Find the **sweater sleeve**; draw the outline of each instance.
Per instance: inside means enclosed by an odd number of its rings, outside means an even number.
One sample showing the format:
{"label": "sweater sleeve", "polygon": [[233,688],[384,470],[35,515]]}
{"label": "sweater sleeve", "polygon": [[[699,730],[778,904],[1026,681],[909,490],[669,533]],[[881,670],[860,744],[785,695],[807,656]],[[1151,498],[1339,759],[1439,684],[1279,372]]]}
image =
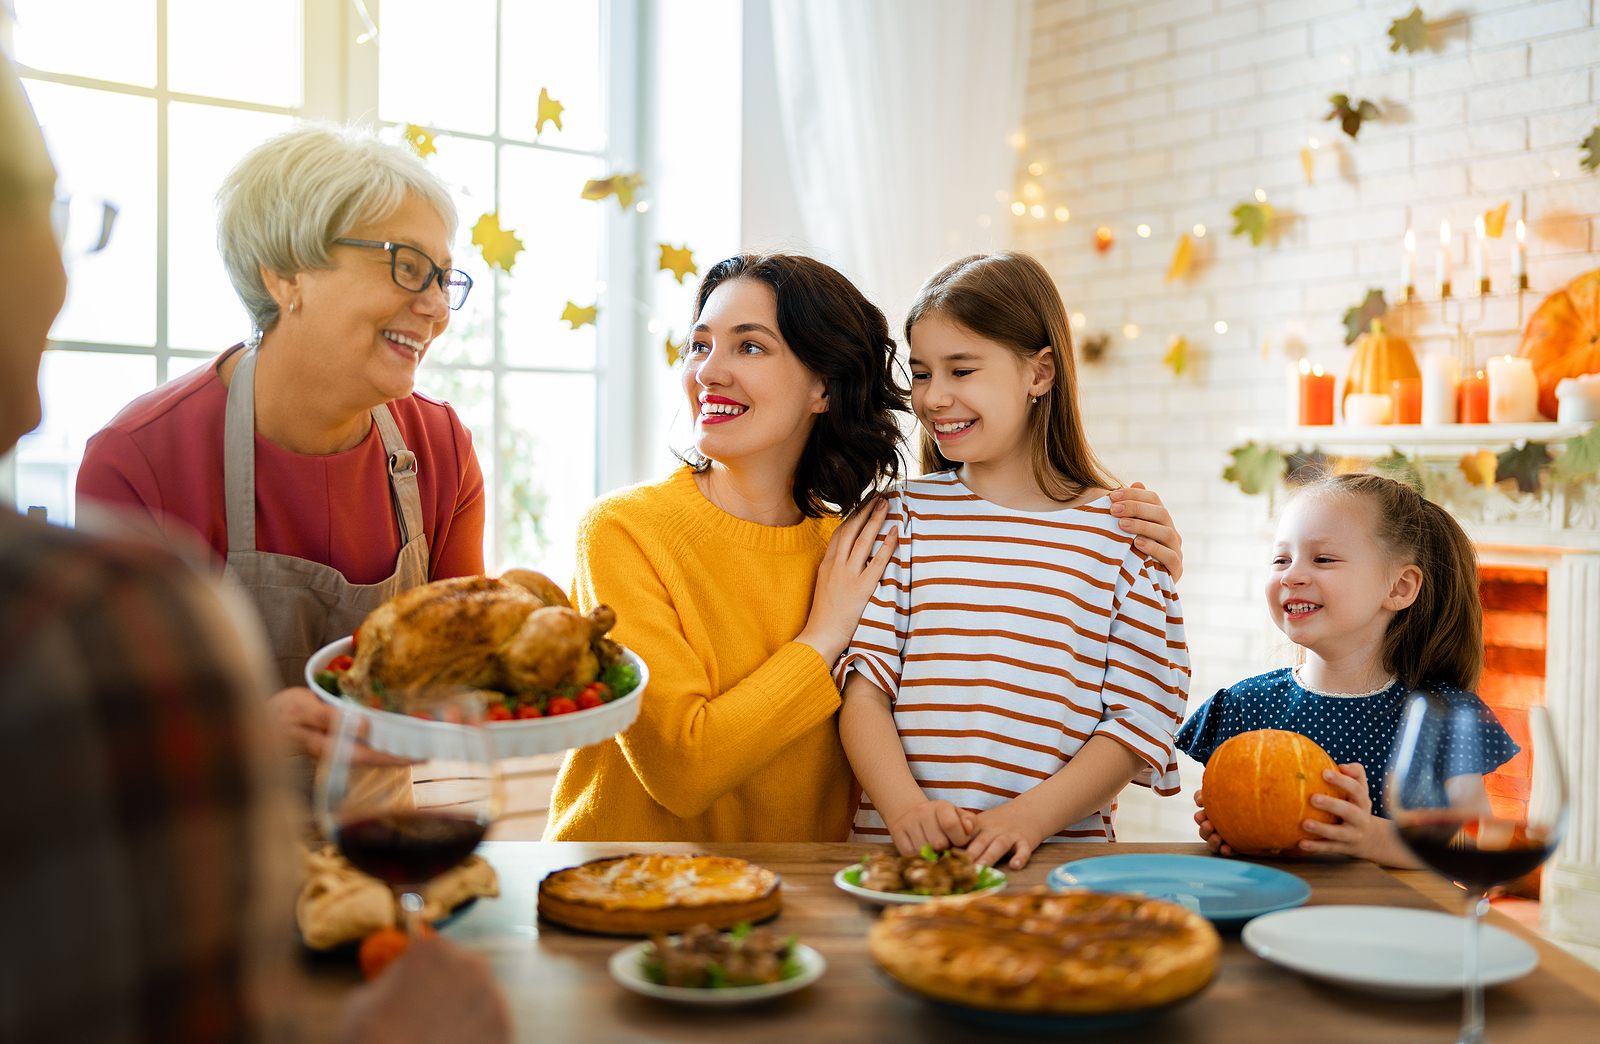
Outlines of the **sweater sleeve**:
{"label": "sweater sleeve", "polygon": [[618,621],[610,636],[645,660],[650,675],[636,722],[616,738],[626,760],[651,798],[675,815],[686,819],[705,812],[716,800],[771,763],[790,744],[834,714],[840,705],[839,693],[821,656],[807,645],[791,641],[775,651],[758,669],[729,687],[714,693],[707,665],[688,639],[683,615],[693,608],[679,605],[674,593],[632,533],[602,507],[591,512],[579,529],[574,585],[575,605],[583,611],[602,603],[615,609]]}
{"label": "sweater sleeve", "polygon": [[1118,585],[1116,612],[1109,631],[1106,673],[1102,691],[1103,716],[1094,733],[1116,740],[1147,762],[1151,771],[1134,778],[1166,797],[1178,792],[1179,780],[1174,748],[1174,735],[1185,711],[1189,677],[1189,666],[1180,605],[1169,574],[1131,550]]}
{"label": "sweater sleeve", "polygon": [[911,521],[904,494],[891,497],[887,514],[873,547],[874,555],[878,550],[885,534],[891,527],[900,527],[900,539],[894,556],[888,564],[876,590],[869,600],[849,645],[834,670],[834,677],[842,691],[849,672],[858,670],[896,702],[902,673],[905,642],[909,630],[912,557]]}

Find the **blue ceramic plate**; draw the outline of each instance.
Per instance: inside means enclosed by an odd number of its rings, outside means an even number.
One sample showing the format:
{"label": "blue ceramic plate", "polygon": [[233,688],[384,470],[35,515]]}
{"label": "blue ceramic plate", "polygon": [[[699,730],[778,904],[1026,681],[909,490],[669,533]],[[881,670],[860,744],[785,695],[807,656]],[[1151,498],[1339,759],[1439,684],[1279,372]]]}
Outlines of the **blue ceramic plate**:
{"label": "blue ceramic plate", "polygon": [[1223,927],[1236,926],[1262,914],[1303,905],[1313,893],[1311,887],[1295,875],[1271,867],[1216,857],[1166,854],[1099,856],[1063,864],[1051,870],[1046,881],[1054,892],[1082,888],[1108,892],[1137,893],[1178,903]]}

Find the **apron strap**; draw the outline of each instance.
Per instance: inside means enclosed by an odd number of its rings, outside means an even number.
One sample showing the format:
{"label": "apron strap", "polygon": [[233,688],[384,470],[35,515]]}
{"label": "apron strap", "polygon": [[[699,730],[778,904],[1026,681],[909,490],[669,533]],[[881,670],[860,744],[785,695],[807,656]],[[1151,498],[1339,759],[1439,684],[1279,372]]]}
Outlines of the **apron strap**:
{"label": "apron strap", "polygon": [[371,414],[380,434],[388,459],[392,495],[400,528],[402,548],[415,536],[420,536],[425,532],[422,517],[417,462],[415,456],[407,447],[387,403],[371,409]]}
{"label": "apron strap", "polygon": [[257,351],[253,346],[245,351],[236,366],[228,387],[224,425],[224,483],[226,520],[229,552],[248,552],[256,549],[255,517],[254,374]]}

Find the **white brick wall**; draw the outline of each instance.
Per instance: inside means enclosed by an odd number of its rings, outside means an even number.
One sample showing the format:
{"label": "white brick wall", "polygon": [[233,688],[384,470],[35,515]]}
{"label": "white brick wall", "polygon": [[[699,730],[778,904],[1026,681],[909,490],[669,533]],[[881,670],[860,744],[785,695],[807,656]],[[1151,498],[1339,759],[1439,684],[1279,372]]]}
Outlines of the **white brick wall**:
{"label": "white brick wall", "polygon": [[[1481,212],[1511,198],[1513,222],[1527,193],[1530,311],[1544,293],[1600,263],[1600,176],[1580,171],[1578,142],[1600,118],[1600,27],[1595,0],[1424,2],[1425,15],[1442,23],[1417,55],[1389,52],[1388,20],[1407,14],[1411,0],[1036,0],[1022,166],[1039,161],[1046,209],[1068,205],[1071,221],[1018,219],[1017,243],[1050,266],[1071,309],[1087,314],[1087,331],[1113,334],[1107,361],[1083,368],[1084,407],[1097,448],[1123,481],[1142,480],[1162,493],[1183,531],[1188,570],[1181,584],[1194,667],[1193,705],[1223,685],[1287,662],[1290,650],[1265,616],[1262,592],[1271,525],[1266,498],[1247,497],[1219,478],[1238,425],[1279,423],[1284,415],[1286,324],[1294,322],[1302,353],[1342,377],[1349,360],[1339,316],[1373,285],[1398,298],[1400,244],[1408,207],[1418,236],[1418,282],[1431,282],[1438,221],[1448,219],[1456,233],[1456,283],[1463,287],[1471,271],[1458,234]],[[1188,796],[1162,801],[1134,787],[1124,794],[1118,832],[1126,839],[1193,838]],[[1230,211],[1260,187],[1285,219],[1275,243],[1255,247],[1231,235]],[[1356,142],[1322,119],[1335,92],[1377,101],[1394,118],[1365,126]],[[1162,282],[1178,235],[1203,222],[1194,275],[1170,287]],[[1192,371],[1176,380],[1159,364],[1172,333],[1189,339]],[[1505,287],[1510,274],[1509,238],[1491,242],[1491,277]],[[1306,185],[1297,152],[1316,137],[1316,184]],[[1115,230],[1117,244],[1103,257],[1092,250],[1092,231],[1103,223]],[[1494,302],[1492,315],[1515,323],[1515,302]],[[1198,765],[1184,764],[1187,786],[1198,783]],[[1128,322],[1141,328],[1137,340],[1121,335]]]}

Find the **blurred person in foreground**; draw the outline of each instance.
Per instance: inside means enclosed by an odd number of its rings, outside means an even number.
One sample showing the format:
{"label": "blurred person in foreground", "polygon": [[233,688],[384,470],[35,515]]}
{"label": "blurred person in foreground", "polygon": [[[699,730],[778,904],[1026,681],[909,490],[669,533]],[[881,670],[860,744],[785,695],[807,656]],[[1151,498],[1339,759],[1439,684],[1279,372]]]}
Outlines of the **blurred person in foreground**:
{"label": "blurred person in foreground", "polygon": [[[298,1039],[301,986],[290,955],[293,835],[261,705],[272,673],[254,621],[238,592],[215,589],[166,551],[135,542],[97,539],[0,510],[0,791],[6,802],[0,884],[9,908],[0,938],[0,1041],[230,1042]],[[64,300],[66,278],[49,219],[56,175],[10,59],[0,54],[0,455],[39,423],[38,369],[50,327]],[[420,938],[391,969],[347,1000],[338,1033],[344,1042],[505,1041],[511,1035],[505,1005],[483,959],[437,938]]]}

